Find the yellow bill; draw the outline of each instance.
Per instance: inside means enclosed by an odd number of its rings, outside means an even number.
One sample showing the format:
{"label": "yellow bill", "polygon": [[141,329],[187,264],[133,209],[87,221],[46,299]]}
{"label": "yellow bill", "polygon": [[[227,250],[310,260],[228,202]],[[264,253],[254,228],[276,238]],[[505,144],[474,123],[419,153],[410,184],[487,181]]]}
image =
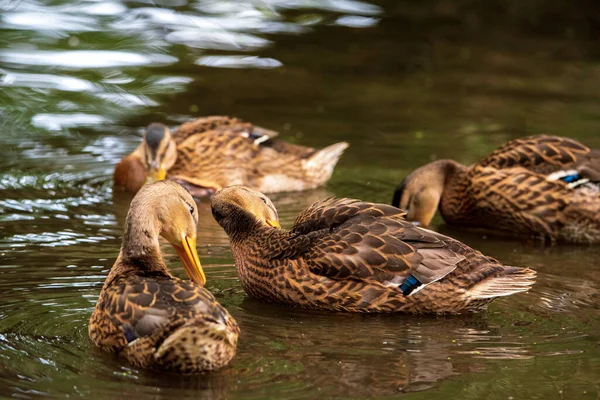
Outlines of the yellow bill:
{"label": "yellow bill", "polygon": [[278,220],[273,220],[267,219],[266,222],[269,226],[277,228],[281,228],[280,224]]}
{"label": "yellow bill", "polygon": [[151,168],[146,179],[146,184],[152,183],[157,181],[164,180],[166,177],[166,172],[165,168],[161,167],[157,168]]}
{"label": "yellow bill", "polygon": [[200,263],[196,247],[196,237],[187,237],[187,236],[182,239],[181,246],[177,245],[173,245],[173,246],[181,260],[188,276],[194,282],[202,286],[204,286],[206,282],[206,278]]}

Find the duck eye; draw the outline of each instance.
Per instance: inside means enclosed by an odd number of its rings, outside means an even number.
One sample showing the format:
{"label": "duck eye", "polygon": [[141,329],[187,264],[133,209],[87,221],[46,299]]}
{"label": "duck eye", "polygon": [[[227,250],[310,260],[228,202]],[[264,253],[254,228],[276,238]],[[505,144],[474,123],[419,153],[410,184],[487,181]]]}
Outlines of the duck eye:
{"label": "duck eye", "polygon": [[267,204],[267,202],[265,198],[260,198],[265,205]]}
{"label": "duck eye", "polygon": [[194,211],[194,210],[193,206],[189,205],[188,205],[190,213],[191,214],[193,215]]}

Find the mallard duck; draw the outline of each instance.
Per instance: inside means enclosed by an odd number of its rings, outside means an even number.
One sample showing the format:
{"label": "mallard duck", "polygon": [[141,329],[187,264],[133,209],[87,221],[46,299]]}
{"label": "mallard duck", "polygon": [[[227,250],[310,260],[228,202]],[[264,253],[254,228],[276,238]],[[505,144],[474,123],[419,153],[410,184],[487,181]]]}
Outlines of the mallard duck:
{"label": "mallard duck", "polygon": [[588,244],[600,242],[600,151],[590,149],[577,141],[563,137],[540,135],[511,141],[487,156],[478,164],[466,166],[451,160],[439,160],[426,165],[412,172],[395,191],[392,204],[408,211],[407,219],[428,226],[438,207],[445,221],[451,225],[481,228],[497,231],[504,231],[513,235],[525,235],[566,242]]}
{"label": "mallard duck", "polygon": [[[196,250],[197,207],[191,195],[176,182],[163,181],[146,186],[139,191],[132,201],[126,221],[121,250],[104,284],[89,324],[89,336],[94,344],[105,351],[117,353],[136,367],[158,369],[186,373],[217,369],[228,363],[235,353],[239,329],[235,321],[229,314],[203,286],[206,280]],[[181,280],[171,275],[164,262],[159,246],[160,235],[173,245],[192,281]]]}
{"label": "mallard duck", "polygon": [[396,207],[344,198],[331,198],[315,203],[302,212],[289,230],[280,228],[277,212],[273,204],[264,194],[244,186],[232,186],[219,191],[212,197],[212,212],[214,217],[229,236],[237,270],[244,289],[250,296],[263,301],[302,308],[333,311],[364,312],[448,313],[476,312],[483,309],[496,297],[527,291],[534,282],[535,272],[529,269],[506,266],[452,238],[415,226],[404,219],[405,213]]}
{"label": "mallard duck", "polygon": [[338,160],[349,144],[343,142],[337,143],[320,150],[296,145],[272,138],[278,134],[235,118],[222,116],[214,116],[194,120],[183,124],[172,134],[166,126],[156,123],[149,125],[140,146],[117,165],[114,174],[114,181],[116,189],[135,193],[146,182],[167,178],[178,182],[187,187],[194,196],[207,196],[226,186],[236,184],[244,184],[268,193],[305,190],[319,187],[328,181]]}

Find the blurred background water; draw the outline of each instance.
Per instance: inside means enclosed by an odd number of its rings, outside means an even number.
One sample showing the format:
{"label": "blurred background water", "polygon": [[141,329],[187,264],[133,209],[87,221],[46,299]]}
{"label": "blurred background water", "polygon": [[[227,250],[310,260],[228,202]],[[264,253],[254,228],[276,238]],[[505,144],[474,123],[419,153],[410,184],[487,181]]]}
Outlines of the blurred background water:
{"label": "blurred background water", "polygon": [[[346,139],[351,144],[328,186],[315,191],[272,196],[286,227],[303,207],[331,194],[389,203],[394,186],[415,167],[440,157],[471,163],[507,140],[529,134],[548,133],[573,137],[600,149],[597,127],[600,120],[600,4],[591,0],[505,0],[481,3],[467,0],[381,1],[371,3],[352,0],[210,0],[68,1],[0,0],[0,396],[19,398],[79,396],[98,398],[158,398],[255,399],[374,398],[401,396],[412,399],[478,398],[499,399],[600,398],[600,327],[600,249],[591,247],[548,246],[447,230],[460,239],[509,265],[528,265],[538,270],[538,283],[530,293],[497,300],[486,314],[453,318],[336,315],[284,309],[248,301],[238,283],[226,236],[210,216],[208,202],[200,204],[199,252],[208,277],[208,287],[238,320],[242,329],[238,355],[231,366],[217,373],[188,377],[140,371],[94,350],[87,338],[87,322],[106,274],[119,250],[123,222],[129,199],[112,197],[111,176],[114,164],[138,145],[143,127],[154,120],[174,125],[199,115],[232,114],[278,132],[288,141],[318,147]],[[177,276],[185,275],[171,249],[163,248]]]}

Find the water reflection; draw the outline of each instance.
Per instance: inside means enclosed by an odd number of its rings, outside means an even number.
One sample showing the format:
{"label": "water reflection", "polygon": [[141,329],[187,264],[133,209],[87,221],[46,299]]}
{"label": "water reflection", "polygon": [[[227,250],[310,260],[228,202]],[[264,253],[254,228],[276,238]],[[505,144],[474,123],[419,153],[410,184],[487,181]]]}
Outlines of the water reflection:
{"label": "water reflection", "polygon": [[[481,372],[485,370],[485,364],[474,362],[465,363],[463,356],[467,355],[483,359],[527,359],[533,357],[526,345],[507,346],[498,329],[491,328],[486,320],[480,317],[440,319],[434,318],[357,316],[309,313],[266,306],[250,300],[244,300],[242,306],[245,313],[240,321],[246,335],[253,337],[254,347],[245,351],[261,351],[261,362],[252,366],[248,373],[271,380],[270,374],[285,375],[278,378],[284,381],[287,368],[295,381],[299,377],[310,389],[319,391],[326,396],[333,383],[336,387],[337,396],[387,396],[402,392],[420,391],[433,387],[436,383],[454,376],[470,372]],[[281,369],[281,359],[286,361],[284,370]]]}

